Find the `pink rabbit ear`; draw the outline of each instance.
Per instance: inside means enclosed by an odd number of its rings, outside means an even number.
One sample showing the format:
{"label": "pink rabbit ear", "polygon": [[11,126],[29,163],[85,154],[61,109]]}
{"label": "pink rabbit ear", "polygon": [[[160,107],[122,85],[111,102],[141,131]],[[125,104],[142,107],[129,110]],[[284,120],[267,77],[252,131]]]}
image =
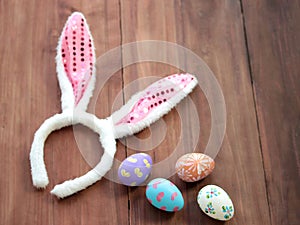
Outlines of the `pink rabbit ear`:
{"label": "pink rabbit ear", "polygon": [[197,83],[197,79],[193,75],[187,74],[176,74],[163,78],[147,87],[144,91],[140,92],[132,97],[121,109],[117,111],[112,115],[112,119],[114,124],[116,138],[118,138],[132,134],[140,131],[152,123],[156,121],[169,111],[178,103],[191,92]]}
{"label": "pink rabbit ear", "polygon": [[95,71],[95,55],[93,41],[87,24],[83,14],[75,11],[68,19],[62,33],[57,50],[57,68],[58,76],[62,93],[62,108],[76,108],[86,95],[83,106],[85,109],[92,94],[95,81]]}

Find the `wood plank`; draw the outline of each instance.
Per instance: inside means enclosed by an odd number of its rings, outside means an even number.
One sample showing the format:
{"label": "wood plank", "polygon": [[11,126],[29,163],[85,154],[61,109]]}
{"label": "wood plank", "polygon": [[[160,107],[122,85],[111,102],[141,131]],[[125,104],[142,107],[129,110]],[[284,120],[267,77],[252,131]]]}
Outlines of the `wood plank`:
{"label": "wood plank", "polygon": [[[299,123],[299,92],[300,82],[298,78],[300,51],[297,41],[300,37],[297,27],[299,19],[299,4],[296,0],[285,3],[281,1],[242,1],[211,1],[181,0],[161,1],[157,0],[129,1],[42,1],[11,1],[0,1],[0,79],[0,156],[3,160],[0,164],[0,186],[0,224],[172,224],[224,224],[206,217],[198,207],[195,199],[200,188],[207,184],[217,184],[224,188],[232,197],[236,210],[236,216],[227,224],[298,224],[299,216],[295,210],[299,202]],[[150,205],[145,198],[145,187],[129,188],[104,179],[86,190],[63,200],[56,199],[49,192],[55,184],[82,174],[90,169],[87,158],[92,165],[97,162],[102,152],[97,136],[84,127],[67,128],[51,134],[45,145],[45,160],[51,184],[44,190],[39,191],[32,187],[28,157],[34,132],[46,118],[60,111],[60,92],[56,76],[54,60],[58,38],[67,17],[75,10],[81,10],[86,16],[95,40],[96,51],[98,56],[115,47],[133,41],[152,39],[175,42],[189,48],[205,60],[215,74],[223,90],[227,111],[227,129],[223,146],[216,159],[216,168],[212,175],[199,183],[187,184],[179,180],[176,175],[169,178],[183,191],[186,204],[183,210],[173,214],[161,212]],[[162,76],[181,71],[174,66],[152,62],[144,62],[129,66],[116,73],[107,81],[99,94],[95,94],[92,103],[96,106],[88,109],[101,118],[110,115],[117,95],[138,79],[139,84],[125,90],[123,94],[126,101],[135,92],[144,88],[150,81],[146,78],[153,75]],[[188,101],[182,101],[181,108],[189,118],[182,117],[180,110],[173,110],[157,124],[134,136],[142,141],[134,146],[143,151],[143,140],[154,141],[162,137],[161,126],[164,122],[167,129],[162,143],[149,152],[156,163],[167,160],[174,151],[183,123],[191,123],[192,113]],[[196,151],[203,152],[210,133],[211,120],[208,102],[198,86],[190,96],[198,111],[201,129]],[[118,142],[117,159],[122,160],[128,154],[137,153],[134,148],[128,147],[127,153],[122,143]],[[157,49],[165,58],[172,57],[163,49]],[[101,77],[107,68],[102,66],[97,76]],[[244,38],[243,13],[244,14],[247,43]],[[78,152],[83,148],[89,149],[84,156]],[[101,89],[102,81],[98,78],[97,89]],[[247,46],[249,51],[251,66],[247,60]],[[123,51],[123,64],[128,54]],[[194,69],[186,62],[187,71]],[[189,135],[195,136],[194,130],[190,128]],[[171,162],[164,170],[173,169]],[[78,144],[78,138],[87,138]],[[127,144],[131,144],[132,138],[127,138]],[[186,144],[185,150],[192,147]],[[174,152],[178,157],[180,152]]]}
{"label": "wood plank", "polygon": [[[223,146],[216,159],[216,168],[210,182],[215,183],[223,187],[231,195],[232,199],[235,204],[236,212],[235,218],[230,222],[233,224],[270,224],[263,169],[258,136],[259,136],[256,124],[256,118],[252,93],[251,82],[247,62],[247,54],[244,37],[241,9],[238,1],[183,1],[183,5],[185,45],[194,51],[205,60],[215,74],[221,86],[225,98],[227,114],[227,128]],[[260,199],[259,204],[257,204],[257,199]],[[208,183],[205,179],[204,183]]]}
{"label": "wood plank", "polygon": [[[182,42],[182,34],[177,34],[178,30],[173,28],[175,23],[180,23],[181,17],[178,5],[180,1],[121,1],[122,40],[122,44],[142,40],[159,40],[175,42]],[[139,187],[137,188],[130,188],[129,196],[130,200],[130,224],[186,224],[190,222],[183,220],[183,211],[173,214],[165,213],[156,209],[150,205],[145,197],[145,187]],[[127,100],[138,90],[143,90],[151,81],[145,77],[152,76],[156,76],[160,77],[170,74],[179,72],[178,69],[169,65],[158,63],[143,62],[126,67],[123,71],[124,83],[125,88],[133,82],[141,81],[138,84],[124,91],[125,100]],[[180,129],[179,116],[175,109],[162,119],[167,128],[163,142],[158,145],[154,150],[145,152],[151,155],[155,163],[160,162],[168,158],[176,146],[178,137],[180,134]],[[162,134],[161,126],[154,125],[142,132],[135,137],[140,138],[141,143],[136,142],[135,149],[127,148],[128,155],[130,155],[144,150],[142,142],[146,137],[153,141],[159,139]],[[123,51],[123,61],[125,61],[129,53]],[[160,53],[164,54],[168,57],[165,51]],[[178,180],[175,176],[172,181]],[[161,48],[157,51],[163,51]],[[128,141],[133,138],[127,138]]]}
{"label": "wood plank", "polygon": [[[229,224],[270,224],[269,220],[263,169],[258,136],[250,76],[247,63],[247,55],[244,37],[241,9],[238,1],[191,1],[141,1],[121,1],[122,17],[122,37],[123,43],[140,40],[154,39],[176,42],[189,48],[205,60],[215,73],[224,93],[227,109],[227,132],[222,149],[216,160],[216,168],[213,174],[203,181],[195,184],[186,184],[182,182],[175,176],[170,179],[175,182],[183,192],[186,203],[185,208],[180,212],[171,215],[159,211],[150,206],[144,198],[144,192],[143,188],[131,189],[130,194],[131,207],[130,214],[131,223],[146,224],[168,223],[177,224],[216,224],[217,222],[202,214],[195,200],[199,189],[205,185],[213,183],[220,185],[231,195],[236,207],[236,216]],[[167,66],[143,63],[124,68],[124,86],[134,80],[146,76],[157,74],[163,75],[176,70]],[[179,123],[174,110],[163,118],[169,127],[175,127],[171,133],[168,129],[168,136],[160,146],[154,149],[155,163],[167,157],[172,152],[174,140],[179,136],[174,130],[178,129]],[[202,110],[203,105],[207,107],[207,102],[200,96],[202,91],[198,87],[191,95],[192,99],[196,105],[199,112],[200,121],[206,120],[207,112]],[[202,131],[209,135],[210,123],[203,123]],[[197,146],[197,151],[202,152],[205,145],[200,138],[202,144]],[[145,138],[146,134],[141,134],[141,138]],[[132,148],[127,153],[133,154]],[[259,205],[256,200],[260,199]]]}
{"label": "wood plank", "polygon": [[[29,2],[19,1],[1,1],[0,12],[0,34],[2,38],[0,45],[1,54],[0,59],[1,94],[0,98],[1,106],[0,155],[4,160],[0,165],[2,171],[0,181],[2,188],[0,194],[1,201],[0,210],[0,224],[128,224],[128,219],[127,202],[128,204],[127,188],[103,179],[92,187],[65,200],[59,200],[52,196],[49,192],[55,184],[82,174],[90,169],[90,167],[79,152],[72,128],[67,128],[52,134],[47,141],[45,147],[45,160],[50,180],[49,186],[45,190],[38,191],[32,185],[28,158],[32,139],[35,131],[46,118],[60,111],[60,92],[56,76],[55,59],[57,42],[64,24],[71,11],[80,10],[85,14],[93,34],[98,56],[110,49],[120,44],[119,9],[118,1],[95,1],[91,2],[81,1],[75,3],[70,1],[33,1]],[[122,88],[122,74],[119,72],[114,74],[101,91],[100,96],[93,96],[97,104],[96,113],[99,117],[109,116],[114,97]],[[87,129],[83,130],[90,146],[100,146],[96,135]],[[124,146],[120,145],[117,157],[124,158],[125,153]]]}
{"label": "wood plank", "polygon": [[[48,75],[51,70],[55,71],[53,60],[49,58],[47,54],[51,52],[50,46],[51,32],[47,18],[49,11],[40,11],[41,3],[33,1],[29,2],[19,1],[1,1],[0,12],[0,33],[1,39],[0,48],[1,52],[0,61],[1,93],[0,97],[1,107],[0,155],[3,160],[0,167],[2,171],[0,181],[1,189],[0,224],[34,224],[38,223],[53,224],[53,210],[51,202],[52,197],[44,192],[36,191],[32,186],[29,163],[29,151],[34,131],[43,119],[55,112],[57,103],[49,98],[51,95],[51,88],[57,84],[56,78],[50,79]],[[50,151],[47,157],[51,157],[52,153]],[[49,99],[48,105],[43,103]],[[36,20],[39,21],[39,26],[36,25]],[[54,88],[54,95],[56,98],[56,93]],[[47,165],[51,168],[51,162]],[[49,8],[52,8],[50,1]]]}
{"label": "wood plank", "polygon": [[300,202],[299,158],[300,100],[300,85],[299,72],[300,48],[298,42],[300,38],[300,31],[299,27],[300,15],[300,8],[299,1],[261,1],[257,2],[253,1],[242,1],[244,11],[252,74],[253,86],[255,94],[262,149],[267,184],[268,198],[272,224],[285,224],[294,225],[299,224],[300,217],[296,210]]}

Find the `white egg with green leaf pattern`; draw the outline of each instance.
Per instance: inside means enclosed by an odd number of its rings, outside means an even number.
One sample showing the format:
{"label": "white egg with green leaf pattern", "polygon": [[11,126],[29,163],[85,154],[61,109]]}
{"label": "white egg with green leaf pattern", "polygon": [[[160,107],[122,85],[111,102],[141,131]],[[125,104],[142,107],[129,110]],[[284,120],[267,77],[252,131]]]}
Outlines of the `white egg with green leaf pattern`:
{"label": "white egg with green leaf pattern", "polygon": [[225,221],[229,220],[233,217],[234,213],[234,207],[232,201],[229,196],[223,189],[216,185],[207,185],[200,190],[197,197],[197,201],[199,205],[199,206],[204,213],[210,217],[215,219]]}

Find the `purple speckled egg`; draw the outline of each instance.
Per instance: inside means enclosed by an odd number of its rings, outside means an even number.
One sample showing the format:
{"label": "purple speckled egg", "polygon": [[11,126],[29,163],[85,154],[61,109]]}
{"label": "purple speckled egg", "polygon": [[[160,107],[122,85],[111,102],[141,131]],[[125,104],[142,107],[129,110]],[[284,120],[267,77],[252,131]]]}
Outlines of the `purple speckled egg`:
{"label": "purple speckled egg", "polygon": [[148,177],[151,172],[152,166],[152,160],[150,156],[150,155],[143,153],[138,153],[132,155],[128,157],[123,161],[119,167],[118,172],[119,180],[120,180],[122,184],[129,186],[137,186],[143,183]]}

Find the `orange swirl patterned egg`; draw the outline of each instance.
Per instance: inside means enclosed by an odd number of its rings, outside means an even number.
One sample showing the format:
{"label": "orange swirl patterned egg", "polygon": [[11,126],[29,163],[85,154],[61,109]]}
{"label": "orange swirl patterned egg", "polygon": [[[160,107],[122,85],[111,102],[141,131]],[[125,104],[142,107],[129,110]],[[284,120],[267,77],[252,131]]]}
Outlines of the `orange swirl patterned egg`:
{"label": "orange swirl patterned egg", "polygon": [[193,182],[198,181],[204,178],[210,174],[213,170],[215,166],[215,163],[213,159],[207,155],[200,153],[189,153],[182,156],[177,160],[175,168],[178,175],[181,180],[188,182]]}

